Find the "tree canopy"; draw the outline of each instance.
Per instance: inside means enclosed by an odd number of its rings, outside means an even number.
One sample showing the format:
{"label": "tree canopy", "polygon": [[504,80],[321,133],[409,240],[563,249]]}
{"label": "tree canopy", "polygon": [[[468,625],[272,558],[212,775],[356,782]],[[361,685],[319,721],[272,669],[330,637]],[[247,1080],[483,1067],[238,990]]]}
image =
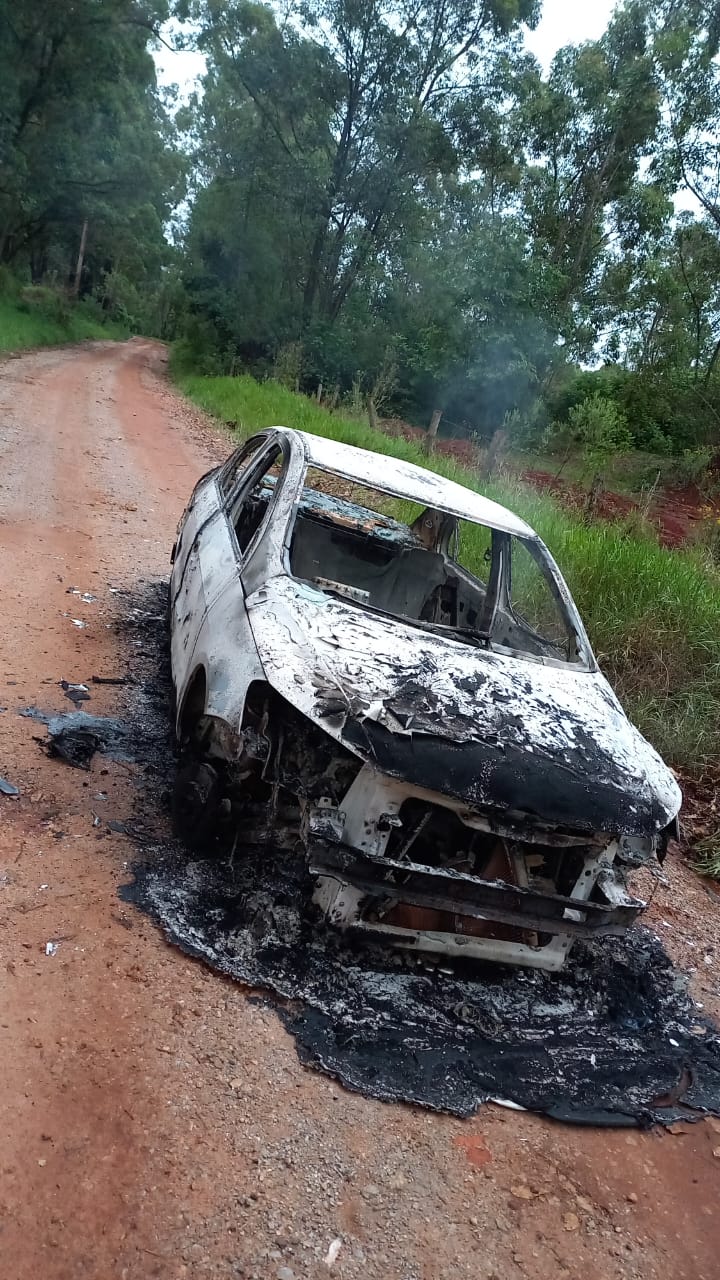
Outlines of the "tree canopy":
{"label": "tree canopy", "polygon": [[[105,278],[123,279],[126,288],[157,290],[161,285],[161,269],[168,257],[166,223],[176,199],[182,168],[171,125],[156,89],[154,64],[150,47],[169,11],[165,0],[140,4],[137,0],[75,0],[71,6],[49,0],[0,0],[0,82],[4,86],[0,111],[0,263],[28,273],[33,282],[66,281],[84,292],[101,287]],[[81,240],[84,244],[80,279],[75,281]]]}
{"label": "tree canopy", "polygon": [[[81,0],[62,6],[52,0],[0,0],[0,264],[33,282],[61,283],[140,324],[185,336],[185,354],[206,370],[248,369],[314,390],[320,382],[334,398],[353,392],[422,423],[439,407],[450,430],[487,436],[505,424],[526,435],[568,415],[584,396],[611,399],[639,445],[677,450],[715,444],[720,416],[720,0],[623,0],[599,40],[560,49],[546,74],[527,50],[524,33],[540,19],[541,0],[354,0]],[[152,52],[171,15],[205,56],[203,84],[183,108],[172,112],[156,88]]]}

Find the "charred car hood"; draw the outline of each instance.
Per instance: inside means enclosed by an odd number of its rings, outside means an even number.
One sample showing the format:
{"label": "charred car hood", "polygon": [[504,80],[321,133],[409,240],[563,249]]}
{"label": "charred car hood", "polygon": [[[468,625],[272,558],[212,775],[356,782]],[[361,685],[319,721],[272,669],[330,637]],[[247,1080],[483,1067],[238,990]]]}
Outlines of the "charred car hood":
{"label": "charred car hood", "polygon": [[581,831],[648,836],[660,831],[677,815],[681,799],[679,788],[663,761],[629,721],[601,673],[490,652],[348,604],[289,578],[277,577],[246,599],[258,652],[270,685],[299,711],[382,773],[406,780],[410,785],[453,796],[474,809],[508,809]]}

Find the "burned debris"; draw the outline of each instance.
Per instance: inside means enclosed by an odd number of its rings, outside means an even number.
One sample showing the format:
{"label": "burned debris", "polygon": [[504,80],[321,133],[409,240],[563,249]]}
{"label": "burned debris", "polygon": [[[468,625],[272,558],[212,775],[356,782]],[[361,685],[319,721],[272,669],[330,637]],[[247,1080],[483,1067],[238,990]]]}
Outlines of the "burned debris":
{"label": "burned debris", "polygon": [[[644,928],[632,928],[621,937],[577,938],[560,974],[510,967],[381,946],[377,934],[362,933],[362,947],[344,930],[330,928],[314,900],[315,880],[308,873],[307,842],[316,839],[343,846],[333,806],[346,794],[363,763],[314,722],[257,683],[250,691],[242,741],[221,736],[208,717],[198,719],[199,754],[212,761],[219,815],[199,857],[161,834],[146,840],[120,897],[149,912],[179,948],[270,998],[295,1041],[300,1060],[366,1095],[388,1101],[401,1100],[462,1116],[470,1116],[485,1099],[499,1099],[573,1123],[648,1126],[720,1112],[720,1042],[716,1029],[689,993],[687,979],[673,968],[660,942]],[[404,802],[401,825],[391,825],[393,861],[444,866],[458,847],[469,861],[473,836],[458,815],[430,814],[418,799]],[[133,743],[146,737],[153,768],[137,798],[145,822],[167,770],[162,673],[132,687],[127,728]],[[538,825],[544,846],[575,855],[575,837],[554,827],[555,845]],[[497,817],[508,846],[523,835],[515,815],[507,812]],[[160,623],[149,626],[147,658],[162,660],[164,649]],[[506,883],[511,871],[495,864],[492,883]],[[632,856],[632,837],[624,837],[623,858]],[[232,818],[221,805],[223,794],[231,795]],[[139,831],[130,823],[129,833],[137,844]],[[208,756],[212,744],[222,747],[219,755]]]}
{"label": "burned debris", "polygon": [[27,707],[20,713],[28,718],[35,719],[46,725],[48,738],[39,740],[49,755],[59,757],[74,767],[88,770],[95,753],[105,754],[115,759],[128,761],[134,758],[127,725],[117,718],[93,715],[78,709],[64,714],[48,714],[35,707]]}
{"label": "burned debris", "polygon": [[628,720],[596,664],[580,619],[557,566],[533,531],[505,508],[421,468],[278,427],[255,437],[197,486],[178,531],[170,593],[172,666],[183,760],[174,801],[176,827],[200,852],[215,847],[235,856],[262,837],[291,849],[300,840],[317,907],[338,929],[401,949],[558,970],[575,941],[623,934],[645,907],[625,886],[626,865],[658,864],[674,831],[681,798],[673,776]]}
{"label": "burned debris", "polygon": [[83,702],[89,701],[91,696],[87,685],[83,683],[75,683],[62,679],[60,685],[66,698],[71,701],[77,706]]}

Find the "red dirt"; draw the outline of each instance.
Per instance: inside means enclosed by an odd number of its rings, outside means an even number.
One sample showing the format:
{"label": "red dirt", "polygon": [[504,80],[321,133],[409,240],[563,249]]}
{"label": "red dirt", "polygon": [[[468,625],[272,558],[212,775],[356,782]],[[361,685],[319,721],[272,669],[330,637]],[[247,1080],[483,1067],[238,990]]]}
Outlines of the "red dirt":
{"label": "red dirt", "polygon": [[[656,527],[661,546],[676,547],[693,540],[710,513],[716,517],[720,513],[713,511],[696,486],[690,485],[683,488],[667,488],[660,490],[651,502],[647,515],[648,522]],[[542,470],[528,469],[521,472],[521,479],[540,491],[551,492],[562,504],[576,510],[583,510],[587,501],[587,491],[578,485],[565,482],[562,478]],[[617,521],[641,510],[639,504],[627,496],[604,489],[600,494],[595,509],[595,519]]]}
{"label": "red dirt", "polygon": [[[38,725],[15,714],[25,704],[68,710],[57,681],[121,671],[129,644],[113,626],[123,606],[109,588],[165,575],[176,522],[198,475],[228,447],[162,380],[160,346],[137,341],[28,355],[0,366],[0,576],[5,622],[0,643],[5,684],[0,715],[0,772],[21,787],[19,800],[0,795],[0,1047],[4,1067],[0,1092],[0,1273],[9,1280],[235,1280],[321,1280],[332,1240],[342,1240],[333,1271],[342,1280],[667,1280],[715,1280],[719,1251],[720,1122],[709,1120],[668,1133],[576,1129],[488,1105],[471,1122],[367,1100],[300,1066],[293,1043],[270,1008],[247,1000],[248,993],[169,947],[150,922],[117,899],[132,849],[124,837],[93,826],[93,813],[120,821],[132,813],[135,769],[99,758],[87,775],[44,755],[35,741]],[[650,916],[674,956],[693,971],[695,997],[717,1016],[720,939],[717,902],[679,859],[670,859],[670,886],[658,888]],[[119,690],[98,686],[90,708],[102,714],[118,706]],[[98,597],[94,603],[66,593],[73,585]]]}
{"label": "red dirt", "polygon": [[[438,436],[435,440],[434,450],[440,454],[451,458],[459,464],[470,469],[479,468],[484,451],[468,438],[445,438]],[[400,418],[382,419],[382,429],[391,436],[400,437],[417,444],[422,444],[428,440],[426,431],[413,426]]]}
{"label": "red dirt", "polygon": [[694,539],[710,513],[711,518],[717,519],[719,513],[700,493],[696,486],[689,485],[683,488],[664,489],[651,509],[650,516],[659,526],[662,545],[677,546]]}

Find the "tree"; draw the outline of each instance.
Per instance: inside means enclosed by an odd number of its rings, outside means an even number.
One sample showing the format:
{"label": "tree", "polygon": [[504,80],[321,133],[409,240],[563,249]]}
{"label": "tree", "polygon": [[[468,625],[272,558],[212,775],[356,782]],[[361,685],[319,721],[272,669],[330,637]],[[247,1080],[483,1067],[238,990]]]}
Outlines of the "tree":
{"label": "tree", "polygon": [[0,262],[26,265],[33,279],[72,279],[83,225],[88,229],[82,289],[88,291],[112,268],[135,272],[139,283],[158,273],[165,248],[164,225],[177,192],[180,170],[172,144],[172,129],[155,89],[154,65],[147,46],[167,14],[166,0],[104,0],[79,0],[68,6],[49,0],[0,0],[0,80],[4,86],[0,121]]}
{"label": "tree", "polygon": [[655,0],[646,8],[646,21],[657,75],[661,84],[664,110],[653,163],[654,171],[670,190],[685,189],[693,198],[720,232],[720,69],[717,61],[720,48],[720,3],[716,0]]}
{"label": "tree", "polygon": [[[276,212],[297,220],[291,238],[302,245],[300,325],[305,335],[315,323],[334,325],[364,273],[394,249],[410,228],[423,190],[459,167],[455,111],[469,84],[478,95],[521,20],[535,21],[537,0],[410,0],[313,0],[288,6],[280,24],[266,5],[215,0],[198,0],[188,7],[201,29],[199,42],[211,64],[201,128],[204,159],[220,182],[240,176],[240,187],[257,181],[256,194],[267,201],[270,223]],[[240,156],[225,144],[227,120],[234,112],[249,150]],[[220,98],[227,102],[219,121],[213,112]],[[249,159],[252,175],[242,166]]]}
{"label": "tree", "polygon": [[[207,77],[185,121],[195,150],[195,196],[185,242],[184,274],[195,341],[204,344],[211,365],[292,370],[306,385],[392,391],[392,406],[422,422],[438,406],[451,430],[489,433],[509,418],[543,426],[565,388],[586,385],[582,365],[604,363],[594,390],[617,405],[639,444],[682,447],[715,430],[720,406],[720,84],[716,59],[720,29],[720,0],[625,0],[598,41],[560,50],[547,77],[522,47],[517,25],[538,16],[531,0],[289,0],[283,11],[251,0],[182,0],[208,61]],[[673,198],[684,187],[703,210],[678,217]]]}
{"label": "tree", "polygon": [[563,339],[568,354],[587,359],[596,344],[597,332],[594,314],[598,276],[606,253],[615,236],[627,236],[631,194],[637,191],[637,175],[642,162],[650,154],[660,117],[660,94],[641,3],[630,3],[616,13],[603,37],[596,42],[558,51],[547,84],[537,74],[526,81],[521,109],[528,136],[529,165],[523,184],[523,206],[532,254],[542,281],[543,303],[548,322]]}

